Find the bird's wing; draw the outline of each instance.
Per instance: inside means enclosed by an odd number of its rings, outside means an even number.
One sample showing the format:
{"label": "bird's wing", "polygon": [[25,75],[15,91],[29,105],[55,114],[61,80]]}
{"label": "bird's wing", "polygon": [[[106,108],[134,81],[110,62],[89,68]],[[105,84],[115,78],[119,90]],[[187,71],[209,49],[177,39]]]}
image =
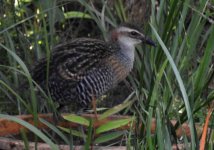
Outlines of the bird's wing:
{"label": "bird's wing", "polygon": [[83,38],[79,38],[67,43],[62,44],[55,47],[54,50],[52,57],[53,61],[53,64],[56,68],[57,73],[63,78],[69,80],[80,80],[90,73],[92,71],[93,71],[101,65],[103,65],[103,60],[111,55],[114,50],[110,45],[105,43],[104,41],[93,39]]}
{"label": "bird's wing", "polygon": [[[63,79],[76,81],[80,80],[90,73],[92,71],[93,71],[101,65],[103,65],[103,60],[108,57],[114,52],[116,48],[112,46],[114,44],[109,44],[103,41],[95,39],[84,38],[80,38],[78,39],[72,40],[66,43],[60,44],[55,47],[54,48],[49,62],[49,77],[55,73],[55,75],[59,76]],[[32,72],[33,72],[33,78],[36,82],[40,83],[46,81],[47,69],[47,59],[43,58],[35,65]]]}

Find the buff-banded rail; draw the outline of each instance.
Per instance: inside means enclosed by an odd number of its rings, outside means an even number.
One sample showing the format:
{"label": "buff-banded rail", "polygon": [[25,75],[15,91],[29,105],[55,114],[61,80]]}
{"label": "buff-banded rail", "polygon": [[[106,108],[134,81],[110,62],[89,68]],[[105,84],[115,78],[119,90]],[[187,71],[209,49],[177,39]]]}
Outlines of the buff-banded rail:
{"label": "buff-banded rail", "polygon": [[32,77],[41,87],[46,93],[49,93],[53,100],[60,104],[60,106],[69,105],[75,103],[79,105],[83,108],[87,108],[93,99],[97,99],[115,86],[120,82],[125,79],[130,72],[132,70],[135,56],[135,46],[139,44],[148,44],[152,46],[156,46],[154,42],[139,31],[139,29],[131,25],[121,25],[114,29],[110,32],[108,41],[104,41],[99,39],[85,38],[79,38],[73,39],[67,42],[54,47],[49,60],[48,79],[47,76],[47,59],[45,58],[38,61],[33,70]]}

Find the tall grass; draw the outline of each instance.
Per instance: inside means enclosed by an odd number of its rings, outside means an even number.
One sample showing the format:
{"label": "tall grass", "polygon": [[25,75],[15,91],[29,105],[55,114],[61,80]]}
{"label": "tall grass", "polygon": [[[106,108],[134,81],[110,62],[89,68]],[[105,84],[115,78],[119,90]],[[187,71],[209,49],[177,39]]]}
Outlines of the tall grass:
{"label": "tall grass", "polygon": [[[145,34],[151,37],[157,43],[157,47],[153,48],[145,45],[138,47],[136,51],[136,58],[134,71],[127,79],[134,89],[136,102],[132,106],[130,110],[136,117],[138,123],[142,125],[140,131],[128,131],[127,147],[133,147],[136,149],[170,149],[173,144],[179,142],[177,138],[173,136],[175,131],[184,122],[188,122],[190,129],[190,138],[183,132],[183,144],[191,146],[186,149],[198,149],[200,137],[197,134],[195,123],[203,124],[206,115],[207,107],[211,104],[214,97],[213,76],[214,78],[213,59],[214,44],[212,42],[214,38],[213,13],[213,2],[206,0],[200,0],[196,2],[192,0],[180,0],[160,1],[159,5],[156,0],[151,0],[151,16],[144,28]],[[52,47],[61,41],[55,25],[59,23],[65,26],[67,19],[82,18],[80,22],[88,19],[96,24],[96,30],[99,30],[103,38],[107,39],[107,32],[111,26],[115,26],[125,21],[130,21],[133,19],[127,17],[126,4],[121,0],[117,0],[112,8],[106,1],[101,1],[102,7],[98,8],[95,4],[80,0],[75,1],[81,6],[79,12],[76,10],[69,12],[64,12],[65,6],[74,1],[60,1],[52,0],[33,2],[35,1],[28,2],[17,0],[16,6],[14,3],[5,1],[0,20],[0,47],[1,52],[0,61],[0,105],[1,117],[6,117],[2,114],[17,114],[30,113],[34,115],[36,125],[38,121],[38,112],[47,112],[52,110],[54,106],[50,98],[47,98],[46,104],[41,104],[34,90],[34,85],[30,74],[30,70],[35,61],[44,56],[49,60]],[[19,86],[26,81],[29,85],[29,95],[27,98],[26,93],[18,91]],[[47,123],[68,145],[69,140],[57,129]],[[151,134],[151,127],[153,118],[155,118],[157,123],[155,134]],[[41,133],[33,132],[48,143],[54,145]],[[213,132],[211,129],[211,136],[207,140],[208,147],[213,144],[212,139]],[[171,118],[172,119],[178,120],[174,127],[170,122]],[[24,124],[18,120],[11,116],[11,120]],[[68,25],[77,28],[72,21]],[[87,139],[86,146],[90,143],[92,139]],[[32,131],[36,130],[26,124]],[[5,107],[9,103],[11,107]],[[32,10],[30,6],[35,7]]]}

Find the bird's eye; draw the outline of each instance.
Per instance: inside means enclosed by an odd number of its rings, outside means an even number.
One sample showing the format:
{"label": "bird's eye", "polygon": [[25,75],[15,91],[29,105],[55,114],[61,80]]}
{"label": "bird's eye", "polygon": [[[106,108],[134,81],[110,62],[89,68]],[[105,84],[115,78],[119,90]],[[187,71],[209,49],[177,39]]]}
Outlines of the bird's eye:
{"label": "bird's eye", "polygon": [[133,31],[132,31],[129,33],[133,36],[137,36],[139,34],[137,32]]}

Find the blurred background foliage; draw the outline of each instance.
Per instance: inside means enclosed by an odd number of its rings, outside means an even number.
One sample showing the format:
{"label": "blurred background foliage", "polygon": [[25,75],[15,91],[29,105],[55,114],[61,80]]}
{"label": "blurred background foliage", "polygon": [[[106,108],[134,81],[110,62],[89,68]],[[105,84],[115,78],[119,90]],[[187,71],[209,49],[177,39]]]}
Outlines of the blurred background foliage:
{"label": "blurred background foliage", "polygon": [[[126,138],[124,139],[127,146],[133,146],[137,149],[170,149],[173,143],[181,142],[187,145],[190,143],[192,149],[198,148],[200,138],[197,134],[195,123],[203,125],[207,112],[208,106],[213,107],[214,91],[214,71],[213,67],[214,57],[214,46],[213,42],[214,38],[214,2],[210,0],[170,0],[166,1],[162,0],[114,0],[90,0],[7,0],[0,0],[0,7],[0,98],[0,113],[14,115],[27,113],[52,112],[45,100],[40,101],[35,92],[33,86],[29,84],[29,88],[23,88],[23,84],[27,80],[32,83],[31,78],[29,73],[34,63],[42,57],[50,57],[51,49],[58,44],[77,37],[89,37],[106,39],[109,29],[123,22],[131,22],[142,27],[145,33],[157,42],[157,47],[153,48],[146,46],[139,46],[136,51],[136,55],[135,68],[127,80],[119,84],[119,86],[106,95],[104,99],[99,104],[100,107],[111,107],[122,102],[128,96],[133,92],[135,103],[125,111],[137,117],[139,124],[143,124],[141,131],[129,131]],[[184,134],[181,141],[175,137],[173,137],[175,129],[179,127],[185,120],[189,123],[191,135],[191,139]],[[152,118],[156,118],[158,124],[155,134],[150,133]],[[211,129],[207,141],[207,147],[212,149],[214,135]],[[170,123],[171,119],[178,120],[174,128]],[[213,130],[213,118],[208,126]]]}

